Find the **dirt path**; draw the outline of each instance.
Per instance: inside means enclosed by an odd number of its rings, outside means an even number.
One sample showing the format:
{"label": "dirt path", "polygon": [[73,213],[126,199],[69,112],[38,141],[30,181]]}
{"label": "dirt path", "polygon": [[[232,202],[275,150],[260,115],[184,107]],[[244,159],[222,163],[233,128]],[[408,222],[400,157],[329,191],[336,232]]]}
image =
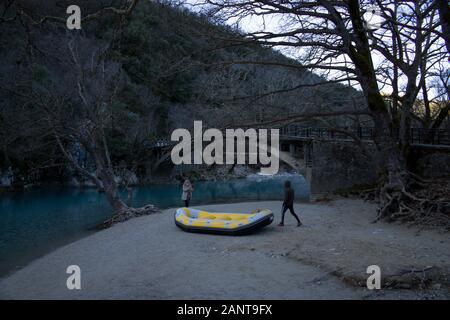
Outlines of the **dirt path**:
{"label": "dirt path", "polygon": [[[296,204],[296,209],[300,213],[306,227],[296,228],[292,217],[287,216],[286,228],[275,227],[275,223],[253,236],[233,237],[184,233],[174,226],[172,209],[160,214],[134,219],[75,242],[33,262],[23,269],[0,281],[0,298],[63,299],[81,298],[92,299],[258,299],[305,299],[450,298],[443,279],[438,275],[450,274],[450,244],[448,235],[427,231],[419,232],[402,226],[380,223],[371,225],[375,207],[358,200],[340,200],[325,204]],[[355,285],[359,281],[364,283],[366,267],[372,264],[378,264],[388,280],[405,269],[434,267],[425,272],[425,278],[431,276],[435,277],[428,290],[413,290],[383,289],[376,292]],[[260,202],[219,205],[204,207],[217,211],[234,211],[243,212],[258,208],[268,208],[278,213],[280,202]],[[66,267],[72,264],[80,265],[82,290],[71,290],[66,289]]]}

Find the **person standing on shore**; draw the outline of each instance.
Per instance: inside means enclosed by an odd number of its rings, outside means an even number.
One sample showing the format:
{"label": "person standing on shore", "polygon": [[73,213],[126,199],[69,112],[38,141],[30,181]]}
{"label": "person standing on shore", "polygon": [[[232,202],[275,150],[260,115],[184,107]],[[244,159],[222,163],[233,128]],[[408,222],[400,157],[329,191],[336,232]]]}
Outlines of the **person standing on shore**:
{"label": "person standing on shore", "polygon": [[293,204],[294,206],[294,191],[291,186],[291,182],[290,181],[286,181],[284,185],[284,199],[282,207],[282,217],[281,222],[277,225],[280,226],[284,226],[284,222],[285,212],[289,209],[290,212],[294,217],[297,221],[297,227],[301,226],[303,224],[302,223],[299,218],[294,211]]}
{"label": "person standing on shore", "polygon": [[186,179],[183,184],[182,191],[183,189],[182,197],[182,201],[183,199],[185,203],[185,207],[189,207],[189,203],[192,196],[193,188],[193,187],[189,179]]}

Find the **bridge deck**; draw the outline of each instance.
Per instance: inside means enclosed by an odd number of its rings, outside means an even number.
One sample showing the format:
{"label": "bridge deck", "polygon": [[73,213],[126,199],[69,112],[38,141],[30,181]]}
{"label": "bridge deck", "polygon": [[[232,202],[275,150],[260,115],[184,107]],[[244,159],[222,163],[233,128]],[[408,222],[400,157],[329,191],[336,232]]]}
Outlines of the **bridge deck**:
{"label": "bridge deck", "polygon": [[[370,127],[346,128],[340,128],[332,129],[324,127],[304,127],[296,125],[289,125],[284,127],[280,128],[280,138],[287,140],[308,141],[316,139],[339,140],[347,140],[352,141],[349,134],[339,131],[340,130],[344,130],[358,137],[360,140],[373,141],[374,135],[374,128]],[[411,140],[411,144],[430,145],[450,145],[450,131],[445,129],[435,129],[411,128],[410,136]]]}

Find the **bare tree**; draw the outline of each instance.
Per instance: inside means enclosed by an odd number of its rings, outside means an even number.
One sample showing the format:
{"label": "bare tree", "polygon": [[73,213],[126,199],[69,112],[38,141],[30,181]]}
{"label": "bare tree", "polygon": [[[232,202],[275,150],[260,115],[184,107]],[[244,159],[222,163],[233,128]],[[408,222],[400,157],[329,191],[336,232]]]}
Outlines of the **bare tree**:
{"label": "bare tree", "polygon": [[[107,133],[115,129],[116,121],[113,116],[113,106],[126,82],[122,66],[111,57],[110,43],[86,37],[83,31],[68,32],[65,28],[65,11],[52,5],[47,10],[35,6],[34,2],[23,0],[10,0],[4,5],[0,23],[21,25],[26,37],[23,55],[23,68],[19,70],[17,66],[11,63],[16,79],[6,79],[2,83],[2,93],[9,93],[18,97],[17,101],[29,109],[21,114],[25,119],[20,123],[29,125],[28,130],[43,136],[46,144],[53,144],[65,160],[79,175],[92,182],[99,190],[103,192],[116,213],[105,225],[134,216],[153,212],[157,209],[152,205],[136,208],[131,207],[131,198],[128,204],[121,199],[118,192],[120,181],[129,191],[130,177],[128,173],[120,179],[119,175],[125,171],[112,160]],[[105,2],[106,6],[85,2],[86,13],[83,17],[83,22],[96,21],[108,15],[119,16],[119,23],[133,11],[139,0]],[[74,147],[85,149],[93,163],[93,167],[87,167],[75,157],[73,151]],[[8,146],[15,135],[7,133],[2,144],[6,160],[8,156]],[[35,69],[41,69],[45,79],[38,81],[33,80]],[[8,120],[1,118],[9,114],[3,112],[0,120]],[[11,109],[18,111],[17,105]]]}
{"label": "bare tree", "polygon": [[[17,101],[31,109],[21,115],[25,117],[23,124],[29,124],[29,128],[47,138],[47,142],[56,145],[63,157],[78,174],[93,183],[100,191],[104,192],[108,201],[115,211],[115,215],[105,225],[126,219],[132,216],[152,213],[157,209],[152,205],[136,208],[130,207],[120,197],[118,191],[120,169],[114,164],[111,156],[107,133],[115,126],[113,105],[125,83],[124,74],[120,64],[111,59],[108,43],[88,38],[80,34],[65,34],[54,32],[50,40],[40,35],[33,40],[33,45],[39,54],[30,57],[29,65],[33,68],[40,67],[46,75],[43,80],[30,80],[30,71],[25,69],[15,81],[2,83],[2,91],[9,92],[19,97]],[[94,165],[92,169],[81,164],[73,153],[74,145],[85,149]],[[130,179],[126,179],[126,188],[130,183]]]}
{"label": "bare tree", "polygon": [[[410,201],[416,201],[408,190],[416,182],[416,176],[410,173],[406,165],[410,147],[411,113],[429,68],[446,58],[444,35],[438,31],[441,23],[437,13],[440,1],[375,1],[377,9],[382,17],[382,23],[376,28],[372,28],[363,17],[366,9],[373,6],[373,2],[356,0],[329,1],[321,0],[316,1],[230,0],[207,0],[203,3],[207,8],[208,14],[222,21],[235,21],[240,22],[251,17],[257,19],[260,23],[253,23],[251,27],[260,26],[258,30],[244,33],[245,38],[223,38],[224,42],[246,44],[253,43],[268,47],[281,48],[293,55],[303,64],[299,68],[309,69],[326,76],[333,81],[351,81],[358,84],[363,91],[368,109],[375,127],[375,142],[381,154],[385,156],[387,179],[382,189],[381,196],[382,204],[380,210],[379,217],[414,214],[415,209],[405,210],[404,203]],[[384,98],[383,89],[391,86],[395,100],[393,108],[389,107]],[[260,63],[292,67],[275,61],[240,61],[236,63]],[[424,59],[428,60],[428,66],[421,70]],[[385,76],[387,72],[391,75],[391,79]]]}
{"label": "bare tree", "polygon": [[[79,174],[89,179],[100,189],[104,191],[109,202],[117,213],[115,219],[121,219],[130,215],[138,215],[154,211],[154,206],[146,206],[142,208],[130,208],[119,196],[115,168],[112,161],[105,131],[112,127],[112,104],[123,84],[123,75],[119,64],[108,58],[108,49],[97,44],[95,40],[91,40],[80,37],[73,37],[70,41],[66,42],[67,48],[60,48],[66,52],[67,60],[58,65],[58,73],[64,72],[64,86],[54,86],[49,90],[45,90],[53,103],[44,106],[48,121],[60,150]],[[92,158],[95,164],[95,172],[90,172],[79,165],[66,147],[66,143],[80,143]],[[67,115],[71,120],[67,121]]]}

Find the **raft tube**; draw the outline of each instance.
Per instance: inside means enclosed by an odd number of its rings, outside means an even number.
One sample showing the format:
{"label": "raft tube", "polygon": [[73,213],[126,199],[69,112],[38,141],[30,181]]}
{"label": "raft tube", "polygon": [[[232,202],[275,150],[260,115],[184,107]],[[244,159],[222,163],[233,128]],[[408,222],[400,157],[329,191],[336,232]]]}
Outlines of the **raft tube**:
{"label": "raft tube", "polygon": [[175,224],[184,231],[215,234],[234,235],[242,235],[251,233],[263,227],[272,223],[274,216],[270,210],[263,210],[253,213],[215,213],[189,208],[178,208],[175,213]]}

